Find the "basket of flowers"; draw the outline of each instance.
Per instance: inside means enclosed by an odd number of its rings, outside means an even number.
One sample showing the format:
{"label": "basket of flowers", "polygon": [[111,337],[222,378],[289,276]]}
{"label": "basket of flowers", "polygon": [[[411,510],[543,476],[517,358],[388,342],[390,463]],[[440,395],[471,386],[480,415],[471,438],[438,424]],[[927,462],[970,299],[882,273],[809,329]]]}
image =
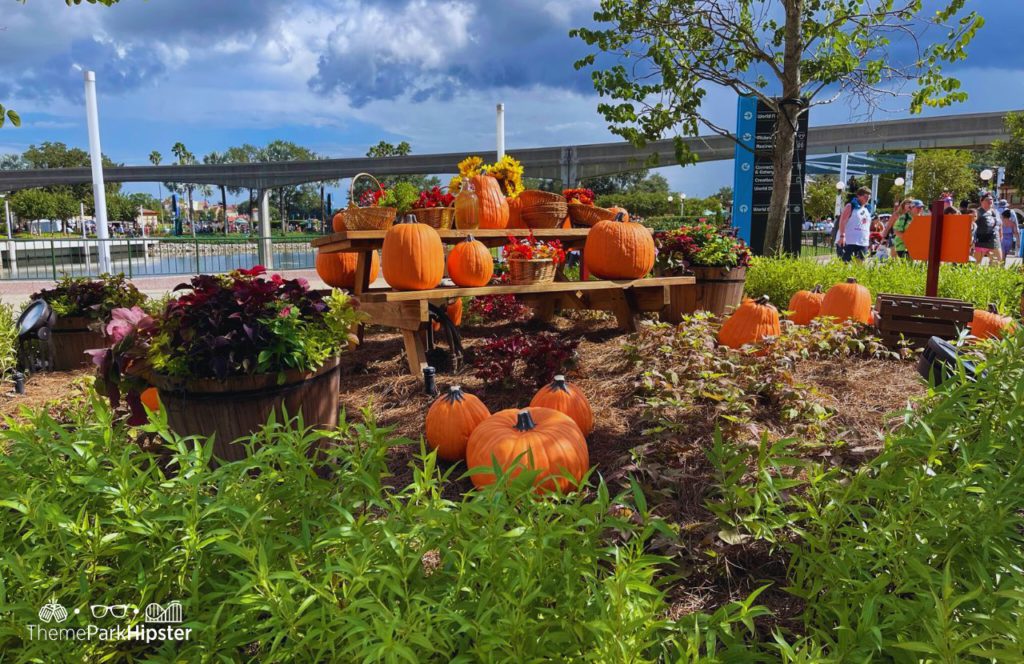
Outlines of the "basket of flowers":
{"label": "basket of flowers", "polygon": [[[385,189],[375,177],[368,173],[360,173],[351,179],[349,197],[349,207],[345,210],[344,221],[347,230],[387,230],[393,223],[398,213],[398,209],[393,206],[389,206],[386,201],[387,193]],[[361,177],[369,177],[377,186],[377,190],[369,190],[362,195],[357,202],[355,195],[355,184]]]}
{"label": "basket of flowers", "polygon": [[527,238],[508,237],[509,243],[504,246],[504,251],[509,267],[509,282],[514,285],[526,285],[553,282],[557,266],[565,261],[565,252],[559,240],[545,241],[536,239],[531,233]]}
{"label": "basket of flowers", "polygon": [[590,227],[600,221],[615,219],[616,210],[597,207],[594,203],[595,198],[593,190],[586,188],[563,189],[563,196],[568,203],[568,215],[574,227]]}
{"label": "basket of flowers", "polygon": [[412,204],[412,212],[416,217],[417,221],[431,226],[436,229],[450,230],[453,226],[455,210],[454,205],[454,196],[446,191],[447,187],[435,187],[420,191],[419,198]]}

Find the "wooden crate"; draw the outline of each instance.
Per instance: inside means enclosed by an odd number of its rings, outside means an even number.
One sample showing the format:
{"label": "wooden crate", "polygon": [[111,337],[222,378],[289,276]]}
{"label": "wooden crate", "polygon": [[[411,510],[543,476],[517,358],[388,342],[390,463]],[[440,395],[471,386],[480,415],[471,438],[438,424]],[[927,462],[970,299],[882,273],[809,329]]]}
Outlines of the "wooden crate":
{"label": "wooden crate", "polygon": [[923,297],[887,294],[879,294],[877,301],[878,318],[877,323],[882,340],[890,347],[895,348],[903,337],[912,347],[924,347],[933,335],[947,340],[955,339],[973,318],[973,306],[966,302],[954,299]]}

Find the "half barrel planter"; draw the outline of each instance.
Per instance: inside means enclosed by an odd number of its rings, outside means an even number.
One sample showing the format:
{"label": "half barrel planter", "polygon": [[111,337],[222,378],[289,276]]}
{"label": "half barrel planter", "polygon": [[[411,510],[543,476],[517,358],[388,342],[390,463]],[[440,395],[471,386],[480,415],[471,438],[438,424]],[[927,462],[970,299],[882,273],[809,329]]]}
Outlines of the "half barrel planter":
{"label": "half barrel planter", "polygon": [[232,377],[222,380],[207,378],[179,381],[155,374],[146,377],[158,390],[162,407],[165,411],[170,429],[181,436],[215,436],[213,456],[226,462],[244,459],[247,451],[241,439],[246,440],[266,424],[273,412],[278,423],[301,414],[305,426],[317,429],[334,429],[337,424],[339,407],[340,375],[339,357],[335,356],[317,371],[305,372],[293,370],[285,373],[283,381],[279,381],[277,373]]}
{"label": "half barrel planter", "polygon": [[667,322],[678,323],[684,314],[691,314],[701,310],[710,312],[722,318],[742,303],[746,277],[746,268],[700,267],[694,266],[689,269],[697,282],[692,286],[670,286],[670,302],[666,309],[663,317]]}
{"label": "half barrel planter", "polygon": [[100,322],[95,319],[83,317],[65,317],[58,318],[52,330],[54,369],[58,371],[69,371],[91,366],[92,362],[91,357],[86,354],[87,350],[102,348],[107,346],[105,334],[89,326],[99,326]]}

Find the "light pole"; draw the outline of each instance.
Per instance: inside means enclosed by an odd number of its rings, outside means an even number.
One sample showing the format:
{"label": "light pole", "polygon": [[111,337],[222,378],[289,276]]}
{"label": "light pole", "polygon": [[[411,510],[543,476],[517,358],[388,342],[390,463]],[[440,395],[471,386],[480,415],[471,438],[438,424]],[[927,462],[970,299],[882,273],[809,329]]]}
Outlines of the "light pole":
{"label": "light pole", "polygon": [[980,176],[981,180],[985,183],[984,186],[985,191],[988,191],[989,184],[993,177],[994,173],[991,169],[987,168],[980,172]]}
{"label": "light pole", "polygon": [[838,224],[838,220],[843,208],[842,196],[847,184],[841,180],[836,183],[835,187],[837,189],[835,209],[836,224]]}
{"label": "light pole", "polygon": [[[682,217],[684,216],[684,201],[686,197],[686,193],[681,193],[678,195],[679,205],[679,216]],[[674,202],[675,198],[670,194],[667,199],[669,203]]]}
{"label": "light pole", "polygon": [[[905,185],[905,179],[902,177],[896,177],[894,183],[895,187],[901,187]],[[894,215],[899,204],[898,203],[900,198],[898,195],[894,201],[893,210]]]}

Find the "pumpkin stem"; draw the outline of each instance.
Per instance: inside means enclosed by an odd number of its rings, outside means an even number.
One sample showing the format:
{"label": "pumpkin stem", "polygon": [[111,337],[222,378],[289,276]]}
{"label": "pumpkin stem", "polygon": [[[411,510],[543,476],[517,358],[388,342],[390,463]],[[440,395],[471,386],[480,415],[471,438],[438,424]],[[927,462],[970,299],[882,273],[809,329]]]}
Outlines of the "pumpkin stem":
{"label": "pumpkin stem", "polygon": [[989,303],[988,306],[988,312],[994,314],[998,314],[998,308],[996,304],[994,303]]}
{"label": "pumpkin stem", "polygon": [[755,303],[759,305],[767,305],[770,300],[770,298],[766,293],[755,300]]}
{"label": "pumpkin stem", "polygon": [[395,224],[398,224],[418,223],[415,214],[406,214],[401,217]]}
{"label": "pumpkin stem", "polygon": [[848,277],[846,281],[846,283],[854,284],[857,283],[857,279],[854,277]]}
{"label": "pumpkin stem", "polygon": [[817,294],[822,293],[823,289],[822,285],[820,284],[816,284],[812,290],[813,293]]}
{"label": "pumpkin stem", "polygon": [[620,222],[624,222],[625,218],[625,216],[623,212],[619,212],[615,214],[614,220]]}
{"label": "pumpkin stem", "polygon": [[445,398],[451,403],[460,402],[464,400],[464,394],[461,389],[461,385],[454,385],[449,387],[449,391]]}
{"label": "pumpkin stem", "polygon": [[518,412],[516,427],[515,428],[519,431],[528,431],[534,429],[536,425],[528,409],[523,409]]}
{"label": "pumpkin stem", "polygon": [[568,393],[568,389],[565,377],[564,375],[555,375],[550,388],[553,390],[560,390]]}
{"label": "pumpkin stem", "polygon": [[471,233],[467,235],[464,241],[467,242],[472,242],[476,239],[474,237]]}

